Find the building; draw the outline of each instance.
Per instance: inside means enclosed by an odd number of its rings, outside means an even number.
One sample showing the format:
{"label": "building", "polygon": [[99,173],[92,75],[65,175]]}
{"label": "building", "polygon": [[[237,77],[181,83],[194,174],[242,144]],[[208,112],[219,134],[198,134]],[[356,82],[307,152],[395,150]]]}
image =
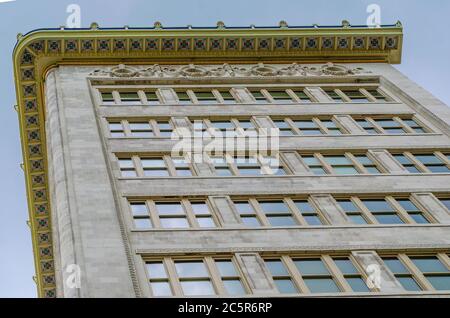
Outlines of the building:
{"label": "building", "polygon": [[[228,28],[222,22],[213,28],[164,28],[159,22],[152,28],[100,29],[96,23],[88,29],[43,29],[20,35],[14,53],[15,76],[28,200],[38,289],[40,297],[138,297],[211,295],[288,296],[450,296],[450,109],[391,66],[401,62],[403,29],[400,23],[374,28],[354,26],[345,21],[338,27],[292,27],[283,22],[277,27]],[[171,154],[178,141],[170,137],[174,131],[192,131],[194,121],[202,121],[202,130],[234,128],[238,135],[253,127],[261,134],[279,127],[277,173],[265,173],[263,159],[240,161],[231,153],[214,157],[212,161],[185,161]]]}

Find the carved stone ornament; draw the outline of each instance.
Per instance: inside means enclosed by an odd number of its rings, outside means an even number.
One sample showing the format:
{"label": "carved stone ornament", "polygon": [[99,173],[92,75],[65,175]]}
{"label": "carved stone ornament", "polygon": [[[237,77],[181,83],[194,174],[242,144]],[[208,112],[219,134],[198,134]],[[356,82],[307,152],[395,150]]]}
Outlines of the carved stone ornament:
{"label": "carved stone ornament", "polygon": [[347,76],[371,73],[361,68],[357,68],[351,69],[343,65],[328,63],[324,65],[312,66],[303,66],[295,63],[288,65],[268,65],[261,63],[253,66],[234,66],[227,64],[220,65],[200,66],[192,64],[181,66],[163,66],[156,64],[152,66],[139,69],[124,65],[120,65],[109,70],[103,70],[99,69],[92,72],[89,76],[110,77],[124,78],[143,77],[176,78],[194,78],[217,77],[272,77],[295,76]]}

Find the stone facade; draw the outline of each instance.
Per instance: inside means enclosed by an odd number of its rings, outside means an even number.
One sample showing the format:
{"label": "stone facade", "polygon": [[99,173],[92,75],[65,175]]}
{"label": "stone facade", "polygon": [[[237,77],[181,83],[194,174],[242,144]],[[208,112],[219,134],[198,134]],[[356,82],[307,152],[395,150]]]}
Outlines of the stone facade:
{"label": "stone facade", "polygon": [[[359,265],[364,276],[369,265],[378,264],[381,268],[382,286],[372,293],[323,294],[349,296],[418,296],[422,295],[449,296],[450,291],[429,289],[422,292],[406,291],[379,257],[385,255],[416,253],[448,256],[450,249],[450,213],[436,197],[450,194],[450,174],[410,174],[391,154],[400,151],[440,151],[448,154],[450,149],[450,109],[389,65],[389,64],[347,64],[326,75],[306,72],[317,65],[306,65],[293,71],[290,65],[267,65],[265,69],[254,68],[236,75],[219,74],[218,65],[167,72],[158,77],[148,66],[134,66],[122,73],[108,66],[60,66],[51,70],[46,76],[46,130],[53,234],[58,297],[151,297],[152,293],[145,267],[145,259],[159,257],[231,255],[238,266],[249,295],[266,296],[279,296],[276,285],[263,260],[266,255],[350,255]],[[294,174],[283,176],[251,176],[219,177],[204,167],[197,167],[198,177],[126,178],[121,176],[116,154],[154,154],[169,153],[176,142],[167,138],[111,138],[106,119],[151,118],[176,118],[176,124],[182,126],[186,118],[216,118],[253,117],[260,127],[270,128],[270,117],[319,116],[335,116],[350,134],[343,136],[296,136],[280,137],[281,157]],[[178,198],[208,198],[220,227],[213,229],[136,229],[130,212],[129,199]],[[329,224],[322,226],[272,227],[250,228],[244,225],[231,201],[235,197],[273,197],[307,195]],[[370,225],[354,225],[332,196],[387,196],[396,195],[411,196],[423,210],[433,216],[434,224]],[[342,151],[366,151],[387,173],[379,175],[315,176],[300,159],[301,152],[337,152]],[[395,135],[369,135],[350,117],[363,115],[417,116],[434,133]],[[326,84],[349,85],[369,79],[375,80],[394,100],[388,103],[376,102],[364,104],[334,103],[319,86]],[[164,85],[159,94],[166,105],[144,106],[123,105],[104,106],[97,89],[113,86],[131,88],[139,85]],[[303,105],[282,103],[253,105],[252,97],[245,87],[258,84],[276,88],[298,82],[309,87],[309,92],[319,102]],[[177,105],[174,89],[187,86],[227,85],[232,86],[239,101],[238,105]],[[81,268],[81,289],[69,288],[66,283],[68,274],[65,270],[72,263]],[[147,73],[132,73],[146,68]],[[351,70],[365,70],[355,74]]]}

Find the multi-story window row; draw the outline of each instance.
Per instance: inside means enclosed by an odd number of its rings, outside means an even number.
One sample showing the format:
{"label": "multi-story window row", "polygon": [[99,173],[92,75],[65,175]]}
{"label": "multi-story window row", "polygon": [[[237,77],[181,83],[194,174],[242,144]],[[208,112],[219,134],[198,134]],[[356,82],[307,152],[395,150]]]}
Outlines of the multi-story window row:
{"label": "multi-story window row", "polygon": [[[299,117],[271,118],[272,127],[261,127],[251,118],[245,117],[214,119],[198,118],[189,118],[187,124],[191,131],[200,130],[212,136],[218,133],[224,134],[246,135],[259,133],[259,128],[266,128],[263,134],[272,134],[276,132],[266,129],[275,127],[279,129],[280,136],[306,136],[329,135],[347,135],[352,133],[339,119],[339,117],[323,116],[318,117]],[[110,136],[114,138],[123,137],[149,138],[156,137],[162,137],[171,138],[175,125],[170,119],[149,119],[131,120],[108,119],[108,125]],[[433,133],[433,131],[420,122],[417,118],[407,117],[378,116],[376,117],[354,117],[354,124],[361,128],[361,133],[364,129],[368,134],[422,134]],[[361,134],[360,132],[354,133],[352,134]]]}
{"label": "multi-story window row", "polygon": [[[173,97],[168,102],[163,98],[159,88],[151,88],[139,90],[133,90],[122,88],[113,88],[99,90],[99,98],[102,105],[158,105],[163,104],[200,105],[229,104],[229,105],[246,103],[261,104],[302,104],[319,103],[319,99],[311,93],[307,86],[303,87],[295,85],[291,86],[271,88],[254,86],[245,88],[246,99],[241,97],[243,87],[240,87],[241,93],[239,94],[231,87],[194,89],[188,88],[176,88],[171,90]],[[361,86],[337,87],[321,85],[322,93],[327,103],[381,103],[396,102],[384,90],[375,86]],[[320,102],[324,102],[323,98]]]}
{"label": "multi-story window row", "polygon": [[[435,224],[440,223],[429,208],[425,208],[414,196],[405,195],[381,196],[370,195],[360,196],[349,196],[342,195],[329,198],[334,207],[330,210],[329,201],[325,204],[313,197],[306,196],[284,197],[232,197],[226,200],[229,210],[225,211],[214,203],[214,198],[149,199],[145,200],[134,199],[129,201],[130,214],[133,220],[133,228],[140,230],[152,229],[197,228],[218,228],[226,226],[220,223],[222,213],[233,213],[235,218],[240,220],[241,224],[248,228],[275,227],[333,226],[333,214],[340,214],[348,226],[369,225],[427,224]],[[447,198],[443,203],[449,209]]]}
{"label": "multi-story window row", "polygon": [[[352,253],[328,254],[294,253],[282,255],[264,253],[254,256],[263,260],[262,267],[258,270],[267,272],[269,276],[261,276],[274,283],[275,289],[269,290],[275,295],[310,295],[370,294],[376,294],[382,292],[382,281],[380,286],[371,280],[367,266],[356,256]],[[149,284],[151,297],[192,296],[217,296],[222,297],[252,295],[252,290],[248,281],[252,279],[252,275],[263,274],[252,271],[244,271],[245,264],[236,260],[238,256],[234,255],[222,256],[199,256],[188,257],[169,256],[160,258],[148,258],[144,256],[145,272]],[[400,286],[398,292],[409,293],[424,291],[431,292],[450,291],[450,257],[444,253],[425,254],[399,253],[385,254],[380,252],[375,254],[383,271],[391,274]]]}
{"label": "multi-story window row", "polygon": [[[369,152],[309,153],[299,152],[298,162],[293,162],[285,159],[282,151],[279,156],[261,156],[235,155],[229,154],[204,156],[205,162],[201,164],[209,166],[211,175],[220,176],[270,176],[295,175],[294,171],[298,170],[298,165],[304,165],[306,173],[318,175],[346,175],[369,174],[390,174],[383,164]],[[118,161],[122,177],[187,177],[200,176],[196,163],[183,157],[172,157],[168,155],[156,155],[146,154],[130,156],[118,155]],[[413,174],[432,173],[450,173],[450,153],[437,152],[413,152],[394,153],[390,155],[393,161],[397,160],[399,166],[403,166],[406,172]]]}

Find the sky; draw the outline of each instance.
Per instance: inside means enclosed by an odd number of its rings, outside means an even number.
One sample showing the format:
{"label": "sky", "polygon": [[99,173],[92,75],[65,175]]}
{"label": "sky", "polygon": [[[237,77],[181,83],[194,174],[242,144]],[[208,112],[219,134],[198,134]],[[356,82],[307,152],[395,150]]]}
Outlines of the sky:
{"label": "sky", "polygon": [[220,19],[230,26],[277,26],[280,20],[285,20],[291,25],[339,25],[344,18],[355,24],[366,24],[368,14],[366,10],[367,6],[374,3],[381,7],[381,23],[392,24],[399,20],[403,23],[405,33],[402,65],[395,66],[411,79],[431,92],[448,105],[450,104],[450,37],[447,32],[450,9],[450,1],[446,0],[334,0],[225,0],[129,0],[123,1],[113,0],[18,0],[4,3],[0,0],[0,130],[0,148],[2,152],[0,159],[0,168],[3,178],[0,184],[0,297],[36,297],[36,286],[32,279],[34,272],[30,231],[26,223],[28,217],[23,173],[19,166],[22,160],[17,114],[12,106],[16,103],[11,56],[16,40],[17,33],[26,33],[36,28],[57,27],[65,25],[69,14],[65,11],[70,4],[78,4],[81,8],[81,26],[88,27],[94,20],[102,27],[121,27],[125,25],[142,27],[153,26],[154,21],[161,21],[164,26],[215,26]]}

